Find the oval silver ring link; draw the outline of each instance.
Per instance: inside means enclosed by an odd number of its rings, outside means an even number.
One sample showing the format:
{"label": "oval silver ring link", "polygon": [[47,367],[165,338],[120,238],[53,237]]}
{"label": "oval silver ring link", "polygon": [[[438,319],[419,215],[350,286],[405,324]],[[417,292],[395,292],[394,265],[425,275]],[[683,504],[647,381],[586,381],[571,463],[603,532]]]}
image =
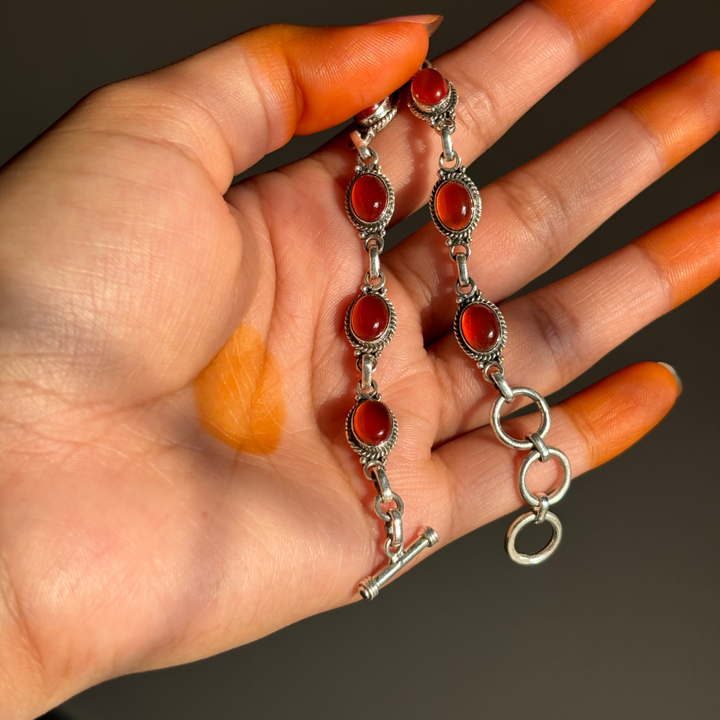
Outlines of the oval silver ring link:
{"label": "oval silver ring link", "polygon": [[[563,476],[560,482],[552,491],[545,493],[549,506],[558,502],[565,496],[570,487],[572,476],[570,463],[568,458],[563,452],[556,448],[548,447],[547,449],[549,456],[557,459],[561,466],[563,472]],[[541,503],[541,499],[529,490],[527,483],[527,475],[532,464],[538,460],[542,460],[540,452],[533,450],[525,458],[519,471],[518,482],[520,492],[526,503],[533,507],[538,507]]]}
{"label": "oval silver ring link", "polygon": [[[387,502],[380,493],[375,498],[374,504],[376,513],[384,522],[392,522],[392,517],[389,512],[382,510],[381,504],[386,503]],[[401,517],[404,512],[404,503],[400,496],[396,493],[391,491],[391,501],[395,502],[397,511]]]}
{"label": "oval silver ring link", "polygon": [[521,565],[535,565],[541,563],[553,554],[559,545],[562,538],[562,525],[558,517],[553,512],[547,512],[545,519],[551,524],[553,532],[552,538],[544,548],[535,554],[527,554],[517,551],[515,545],[517,537],[523,528],[529,524],[537,522],[534,511],[528,511],[515,519],[508,529],[505,542],[506,550],[511,559]]}
{"label": "oval silver ring link", "polygon": [[[503,405],[509,401],[501,394],[493,404],[491,415],[491,423],[494,431],[499,440],[508,446],[520,450],[529,450],[534,449],[533,443],[528,440],[515,438],[506,433],[502,427],[500,413]],[[544,397],[531,388],[523,387],[512,387],[512,400],[519,396],[528,397],[536,403],[542,415],[541,425],[536,434],[544,439],[550,428],[550,409]]]}

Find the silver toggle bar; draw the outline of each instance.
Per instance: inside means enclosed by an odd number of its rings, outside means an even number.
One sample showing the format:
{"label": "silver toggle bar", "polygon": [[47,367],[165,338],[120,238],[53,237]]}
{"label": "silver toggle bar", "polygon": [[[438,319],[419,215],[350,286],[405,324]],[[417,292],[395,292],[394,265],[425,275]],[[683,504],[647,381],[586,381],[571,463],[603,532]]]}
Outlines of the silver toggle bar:
{"label": "silver toggle bar", "polygon": [[393,556],[385,567],[376,574],[363,580],[359,584],[359,592],[364,599],[371,600],[377,597],[381,588],[405,566],[414,560],[414,558],[427,548],[432,546],[438,542],[439,538],[436,532],[428,526],[419,538],[410,546],[400,553]]}

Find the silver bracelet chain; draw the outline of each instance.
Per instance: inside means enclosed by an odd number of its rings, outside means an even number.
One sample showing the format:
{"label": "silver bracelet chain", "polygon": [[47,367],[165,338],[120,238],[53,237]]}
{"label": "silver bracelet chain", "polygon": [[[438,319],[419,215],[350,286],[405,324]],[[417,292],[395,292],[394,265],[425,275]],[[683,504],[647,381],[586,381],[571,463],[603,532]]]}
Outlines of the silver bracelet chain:
{"label": "silver bracelet chain", "polygon": [[[525,565],[541,563],[556,550],[562,537],[562,527],[559,518],[548,508],[563,498],[569,488],[572,475],[569,460],[561,450],[546,445],[545,438],[550,428],[550,411],[546,400],[534,390],[524,387],[511,387],[505,379],[503,349],[507,340],[507,325],[499,308],[484,297],[468,272],[468,262],[471,252],[472,233],[478,224],[482,209],[479,191],[467,174],[460,157],[452,144],[458,95],[453,83],[446,80],[447,92],[437,106],[422,106],[410,91],[407,98],[409,108],[419,118],[427,122],[442,136],[442,152],[439,157],[438,179],[432,191],[429,206],[433,222],[446,239],[451,259],[456,263],[458,276],[455,284],[458,306],[454,323],[454,333],[462,349],[477,363],[485,380],[494,386],[500,394],[492,406],[491,425],[498,439],[510,448],[530,451],[522,463],[518,475],[519,492],[531,509],[517,517],[509,527],[506,537],[506,551],[515,562]],[[519,397],[525,397],[535,402],[541,413],[540,428],[523,439],[514,438],[502,428],[501,411]],[[561,465],[562,479],[551,491],[535,495],[527,486],[527,474],[535,461],[548,462],[552,457]],[[530,522],[552,524],[553,535],[546,547],[534,554],[519,553],[515,547],[517,535]],[[456,198],[456,208],[461,208],[461,219],[448,213],[446,195]],[[421,71],[437,72],[427,60]],[[472,324],[481,326],[485,334],[480,336]]]}
{"label": "silver bracelet chain", "polygon": [[396,329],[397,319],[394,307],[387,297],[386,278],[381,269],[380,257],[384,249],[386,228],[392,216],[395,200],[392,185],[380,169],[377,152],[368,145],[378,131],[387,125],[397,112],[400,97],[396,94],[356,117],[358,128],[351,133],[351,141],[359,153],[354,176],[347,189],[345,202],[348,215],[357,229],[368,258],[368,268],[358,297],[351,303],[345,318],[345,332],[355,352],[360,379],[357,385],[356,403],[346,419],[347,440],[359,456],[365,477],[374,483],[377,493],[374,503],[374,511],[383,523],[385,538],[382,546],[388,562],[379,572],[359,582],[359,592],[364,599],[374,599],[382,586],[421,552],[439,541],[433,528],[426,528],[412,545],[406,547],[403,523],[404,501],[391,487],[386,471],[387,458],[398,438],[398,426],[395,416],[383,402],[377,382],[373,376],[381,353],[390,341]]}

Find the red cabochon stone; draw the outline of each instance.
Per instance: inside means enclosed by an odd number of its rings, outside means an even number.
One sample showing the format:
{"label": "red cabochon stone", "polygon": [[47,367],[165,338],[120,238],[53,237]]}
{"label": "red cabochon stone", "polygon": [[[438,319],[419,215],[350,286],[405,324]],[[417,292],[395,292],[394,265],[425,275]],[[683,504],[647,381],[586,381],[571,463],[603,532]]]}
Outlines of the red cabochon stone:
{"label": "red cabochon stone", "polygon": [[443,101],[446,97],[449,89],[447,82],[441,73],[432,68],[425,68],[416,73],[411,82],[411,94],[415,101],[423,105],[429,106],[436,105]]}
{"label": "red cabochon stone", "polygon": [[500,328],[499,321],[495,313],[488,306],[481,304],[470,304],[463,312],[460,319],[460,327],[463,337],[470,347],[479,352],[486,352],[490,350],[498,343],[500,336]]}
{"label": "red cabochon stone", "polygon": [[468,226],[472,218],[472,198],[466,187],[460,183],[451,181],[441,185],[435,197],[435,211],[442,224],[451,230],[458,231]]}
{"label": "red cabochon stone", "polygon": [[365,222],[375,222],[381,217],[388,203],[388,197],[387,190],[384,184],[376,175],[366,174],[357,178],[353,184],[351,194],[351,204],[356,215]]}
{"label": "red cabochon stone", "polygon": [[389,408],[382,402],[375,400],[366,400],[359,404],[353,415],[352,426],[356,437],[362,442],[369,445],[379,445],[389,438],[392,432],[392,418]]}
{"label": "red cabochon stone", "polygon": [[386,302],[379,296],[372,294],[360,296],[353,304],[350,316],[350,323],[353,334],[362,341],[374,341],[380,338],[388,327],[390,314]]}
{"label": "red cabochon stone", "polygon": [[355,115],[355,120],[360,121],[367,119],[377,111],[381,104],[382,103],[377,103],[361,111]]}

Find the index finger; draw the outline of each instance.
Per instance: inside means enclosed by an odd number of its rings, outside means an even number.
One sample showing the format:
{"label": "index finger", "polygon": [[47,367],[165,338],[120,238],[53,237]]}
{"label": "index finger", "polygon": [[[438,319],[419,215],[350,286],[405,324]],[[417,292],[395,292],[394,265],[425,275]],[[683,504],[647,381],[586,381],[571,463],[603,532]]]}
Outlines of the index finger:
{"label": "index finger", "polygon": [[[433,63],[456,86],[459,96],[454,146],[467,166],[493,144],[528,110],[590,57],[621,34],[643,14],[654,0],[524,0],[499,19],[458,47],[438,57]],[[398,222],[426,203],[436,176],[440,141],[435,132],[404,108],[397,117],[373,142],[385,173],[390,179],[397,194],[393,222]],[[319,150],[313,157],[323,163],[333,176],[347,180],[348,166],[347,137],[340,137]]]}

